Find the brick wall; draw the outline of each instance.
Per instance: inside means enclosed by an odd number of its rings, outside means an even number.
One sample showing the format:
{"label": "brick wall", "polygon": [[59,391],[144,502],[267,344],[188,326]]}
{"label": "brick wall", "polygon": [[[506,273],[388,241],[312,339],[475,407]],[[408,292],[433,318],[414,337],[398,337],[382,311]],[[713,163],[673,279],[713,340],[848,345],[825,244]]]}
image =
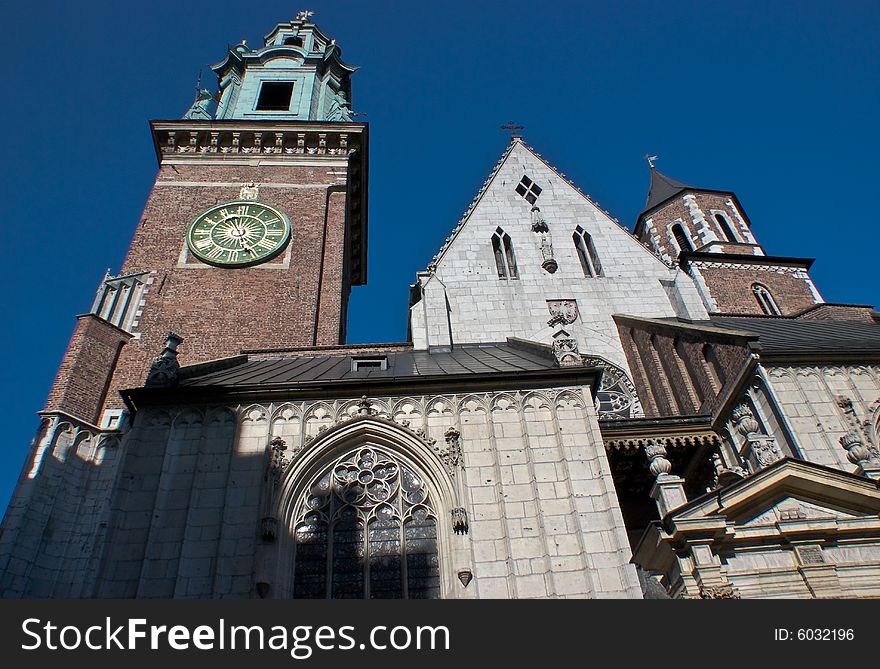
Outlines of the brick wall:
{"label": "brick wall", "polygon": [[696,271],[702,278],[716,304],[716,312],[727,314],[764,315],[751,287],[755,283],[760,283],[768,289],[783,316],[794,315],[815,304],[816,300],[805,277],[805,272],[800,276],[794,273],[760,269],[758,265],[755,269],[714,265],[701,261]]}
{"label": "brick wall", "polygon": [[130,335],[94,315],[88,314],[79,317],[46,403],[46,411],[64,411],[94,424],[98,421],[115,363],[121,347],[129,340]]}
{"label": "brick wall", "polygon": [[[639,238],[651,249],[672,261],[678,256],[679,249],[672,236],[670,230],[674,224],[680,223],[691,241],[695,251],[709,244],[714,244],[712,250],[717,252],[753,255],[757,243],[744,217],[738,210],[731,195],[727,194],[696,192],[689,192],[672,200],[649,215],[651,224],[640,230]],[[722,212],[737,239],[737,243],[727,243],[725,236],[714,217],[715,212]]]}
{"label": "brick wall", "polygon": [[[316,345],[337,345],[343,340],[345,309],[350,288],[346,262],[346,218],[345,167],[293,165],[215,164],[163,164],[122,268],[122,274],[154,270],[155,282],[145,299],[134,340],[123,349],[108,397],[108,406],[119,406],[118,390],[142,385],[152,359],[158,354],[168,331],[174,331],[185,339],[180,349],[180,363],[186,365],[234,355],[243,349],[287,348]],[[292,231],[289,247],[267,263],[249,268],[226,269],[204,265],[185,252],[187,226],[200,212],[218,203],[239,199],[239,188],[245,181],[260,184],[260,200],[278,208],[290,218]]]}
{"label": "brick wall", "polygon": [[720,397],[735,380],[748,358],[747,344],[730,337],[714,337],[709,333],[657,324],[647,321],[634,321],[618,318],[620,336],[646,417],[705,414],[714,411]]}
{"label": "brick wall", "polygon": [[851,321],[855,320],[873,323],[875,319],[872,314],[876,313],[873,307],[861,305],[853,305],[821,304],[802,313],[797,316],[799,319],[812,320],[838,320]]}

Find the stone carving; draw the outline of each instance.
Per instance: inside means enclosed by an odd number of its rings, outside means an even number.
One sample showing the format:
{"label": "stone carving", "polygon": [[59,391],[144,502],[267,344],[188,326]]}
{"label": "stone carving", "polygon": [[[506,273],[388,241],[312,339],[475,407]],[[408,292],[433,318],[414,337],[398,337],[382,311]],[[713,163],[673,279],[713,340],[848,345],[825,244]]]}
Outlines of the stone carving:
{"label": "stone carving", "polygon": [[327,120],[332,121],[351,121],[354,115],[346,98],[344,91],[341,90],[334,93],[327,112]]}
{"label": "stone carving", "polygon": [[273,516],[267,516],[261,519],[260,528],[260,534],[264,541],[271,542],[275,540],[277,533],[277,519]]}
{"label": "stone carving", "polygon": [[454,427],[449,427],[444,434],[447,446],[444,453],[443,459],[446,466],[453,471],[460,465],[462,457],[462,451],[460,441],[460,432]]}
{"label": "stone carving", "polygon": [[574,366],[583,364],[579,351],[578,343],[576,338],[565,336],[555,336],[552,349],[557,362],[558,366]]}
{"label": "stone carving", "polygon": [[287,448],[286,442],[280,437],[276,436],[270,442],[271,451],[270,462],[270,472],[276,482],[279,481],[281,476],[289,465],[290,461],[285,452]]}
{"label": "stone carving", "polygon": [[740,599],[741,597],[738,591],[730,584],[724,584],[726,585],[712,586],[703,586],[700,590],[700,599]]}
{"label": "stone carving", "polygon": [[672,466],[670,461],[666,458],[667,452],[664,445],[656,442],[651,442],[644,447],[645,453],[649,460],[649,470],[653,476],[658,478],[662,476],[670,474]]}
{"label": "stone carving", "polygon": [[747,437],[752,434],[756,434],[760,432],[760,427],[750,408],[745,404],[740,404],[733,410],[732,415],[736,428],[743,436]]}
{"label": "stone carving", "polygon": [[457,575],[460,581],[465,588],[469,585],[473,577],[472,571],[468,569],[464,569],[459,571]]}
{"label": "stone carving", "polygon": [[259,186],[253,182],[249,182],[242,185],[240,189],[240,199],[249,201],[258,199],[259,195]]}
{"label": "stone carving", "polygon": [[457,507],[452,509],[451,513],[453,530],[455,534],[467,534],[469,530],[468,518],[466,510],[462,507]]}
{"label": "stone carving", "polygon": [[558,268],[558,264],[554,257],[552,242],[548,225],[542,214],[537,206],[533,206],[531,210],[532,226],[532,231],[540,235],[540,239],[539,246],[543,257],[542,268],[547,272],[552,274],[556,272]]}
{"label": "stone carving", "polygon": [[847,459],[856,466],[862,466],[866,463],[871,460],[872,453],[862,440],[861,436],[855,428],[852,428],[839,438],[839,442],[843,448],[847,451]]}
{"label": "stone carving", "polygon": [[776,443],[774,438],[765,436],[755,439],[751,442],[751,451],[760,466],[765,467],[779,460],[783,457],[781,452]]}
{"label": "stone carving", "polygon": [[741,467],[737,466],[731,469],[726,466],[717,450],[712,455],[713,466],[715,471],[713,483],[707,490],[707,492],[720,489],[737,482],[747,477],[748,473]]}
{"label": "stone carving", "polygon": [[618,419],[638,417],[644,416],[634,385],[625,372],[620,368],[599,357],[589,357],[584,360],[584,365],[604,368],[599,388],[596,394],[596,411],[600,419]]}
{"label": "stone carving", "polygon": [[547,322],[548,326],[552,327],[556,325],[566,325],[575,322],[578,316],[578,309],[576,300],[548,300],[547,304],[551,317]]}
{"label": "stone carving", "polygon": [[419,426],[415,428],[411,428],[411,431],[417,436],[424,441],[429,445],[433,447],[436,443],[436,439],[429,437],[424,427]]}
{"label": "stone carving", "polygon": [[[876,407],[880,406],[880,399],[876,400],[868,409],[869,417],[862,422],[857,415],[854,401],[848,397],[841,395],[835,398],[844,415],[845,420],[850,426],[846,434],[839,440],[842,446],[848,450],[848,459],[855,464],[862,466],[850,457],[849,448],[856,448],[853,457],[863,455],[862,448],[866,449],[868,454],[864,461],[880,463],[880,438],[880,415],[877,411]],[[877,413],[876,426],[872,424],[872,417]],[[861,448],[854,442],[857,440],[861,442]],[[843,443],[846,438],[847,444]]]}
{"label": "stone carving", "polygon": [[744,437],[744,444],[741,449],[741,455],[747,462],[751,457],[755,461],[751,463],[760,469],[781,459],[783,455],[773,436],[766,435],[750,407],[743,402],[732,411],[732,417],[736,430]]}
{"label": "stone carving", "polygon": [[373,403],[370,401],[366,395],[363,395],[358,405],[358,414],[362,416],[367,416],[372,415],[376,412],[372,407]]}
{"label": "stone carving", "polygon": [[183,341],[182,337],[170,331],[166,338],[164,348],[160,355],[153,360],[144,385],[150,387],[167,387],[176,385],[178,381],[179,364],[177,358],[177,348]]}

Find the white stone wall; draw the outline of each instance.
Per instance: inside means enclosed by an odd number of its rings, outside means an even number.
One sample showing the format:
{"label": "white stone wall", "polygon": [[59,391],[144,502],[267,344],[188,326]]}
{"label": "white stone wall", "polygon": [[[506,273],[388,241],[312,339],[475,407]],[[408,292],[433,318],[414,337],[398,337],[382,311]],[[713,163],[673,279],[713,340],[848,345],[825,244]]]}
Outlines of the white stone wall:
{"label": "white stone wall", "polygon": [[[863,425],[876,409],[880,393],[880,365],[792,365],[766,367],[766,378],[775,403],[779,408],[789,429],[796,450],[804,460],[853,472],[856,468],[846,457],[847,453],[837,440],[853,426],[853,416],[859,424],[866,444],[876,440],[876,435]],[[839,401],[839,397],[851,401],[854,414],[849,414]],[[784,439],[787,435],[773,435]]]}
{"label": "white stone wall", "polygon": [[92,597],[92,579],[99,555],[96,549],[103,536],[110,509],[110,497],[119,464],[119,446],[117,433],[103,433],[95,427],[63,414],[48,414],[43,417],[4,519],[0,547],[0,597],[57,598]]}
{"label": "white stone wall", "polygon": [[[450,426],[460,431],[463,460],[461,500],[437,500],[445,598],[641,597],[623,522],[588,388],[579,388],[371,398],[375,412],[428,443],[441,445]],[[260,520],[266,513],[266,478],[269,440],[276,435],[285,439],[292,462],[322,447],[322,434],[357,415],[358,399],[254,405],[229,409],[221,407],[142,411],[127,438],[104,558],[97,574],[96,595],[104,597],[253,597],[257,572],[278,580],[260,538]],[[469,533],[453,536],[449,508],[461,504],[469,515]],[[455,575],[463,566],[473,571],[473,581],[465,588]],[[285,505],[284,499],[269,504],[274,510]],[[284,556],[270,558],[283,565]]]}
{"label": "white stone wall", "polygon": [[[437,258],[434,270],[418,275],[423,297],[411,310],[412,339],[417,348],[454,343],[503,341],[510,336],[548,343],[560,326],[579,340],[581,352],[602,356],[624,369],[628,367],[611,314],[621,313],[652,317],[682,316],[697,319],[708,317],[691,279],[674,269],[669,269],[654,255],[521,142],[514,143],[470,211]],[[543,189],[536,202],[549,226],[558,269],[553,275],[543,269],[539,235],[531,230],[531,205],[514,190],[525,174]],[[490,239],[498,226],[511,236],[516,257],[519,279],[499,279]],[[603,277],[585,277],[571,236],[578,224],[591,235],[602,266]],[[579,311],[576,322],[550,328],[547,300],[576,299]]]}

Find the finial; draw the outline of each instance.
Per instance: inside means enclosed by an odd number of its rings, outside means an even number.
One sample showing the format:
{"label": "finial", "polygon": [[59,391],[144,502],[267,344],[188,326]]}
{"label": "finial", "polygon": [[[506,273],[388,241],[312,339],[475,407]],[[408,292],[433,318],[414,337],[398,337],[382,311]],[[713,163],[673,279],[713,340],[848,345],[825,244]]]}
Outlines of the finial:
{"label": "finial", "polygon": [[314,15],[314,11],[308,10],[303,10],[298,13],[295,20],[303,22],[308,20],[312,16]]}
{"label": "finial", "polygon": [[501,129],[507,131],[511,133],[511,139],[521,136],[515,131],[520,131],[524,129],[524,126],[520,125],[516,125],[513,121],[509,121],[505,124],[500,126]]}
{"label": "finial", "polygon": [[654,162],[659,159],[657,155],[653,155],[646,154],[644,159],[648,162],[650,170],[655,168]]}
{"label": "finial", "polygon": [[144,386],[172,386],[177,384],[178,378],[179,364],[177,360],[178,351],[177,350],[178,345],[183,342],[183,338],[173,332],[169,332],[166,338],[163,349],[159,356],[153,360]]}

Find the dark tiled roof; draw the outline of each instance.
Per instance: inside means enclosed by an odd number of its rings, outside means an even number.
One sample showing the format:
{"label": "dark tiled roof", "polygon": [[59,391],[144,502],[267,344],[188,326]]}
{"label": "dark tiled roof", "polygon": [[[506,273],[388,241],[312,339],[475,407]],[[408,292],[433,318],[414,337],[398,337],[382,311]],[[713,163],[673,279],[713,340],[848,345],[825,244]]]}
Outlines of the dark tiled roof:
{"label": "dark tiled roof", "polygon": [[800,320],[768,318],[728,317],[714,317],[710,321],[694,322],[734,330],[745,330],[759,335],[759,343],[762,350],[768,353],[793,353],[811,351],[833,353],[858,353],[871,352],[880,353],[880,325],[863,321]]}
{"label": "dark tiled roof", "polygon": [[[300,355],[284,357],[242,357],[241,364],[187,378],[186,368],[182,369],[180,386],[203,387],[283,386],[318,382],[322,383],[463,375],[479,375],[553,370],[557,368],[552,356],[508,343],[458,345],[450,351],[390,351],[379,354],[365,353],[317,355]],[[376,358],[381,356],[387,357],[387,369],[373,368],[352,372],[352,358]]]}
{"label": "dark tiled roof", "polygon": [[650,170],[651,177],[648,196],[643,212],[647,211],[653,208],[680,193],[692,187],[688,185],[668,177],[652,167]]}

